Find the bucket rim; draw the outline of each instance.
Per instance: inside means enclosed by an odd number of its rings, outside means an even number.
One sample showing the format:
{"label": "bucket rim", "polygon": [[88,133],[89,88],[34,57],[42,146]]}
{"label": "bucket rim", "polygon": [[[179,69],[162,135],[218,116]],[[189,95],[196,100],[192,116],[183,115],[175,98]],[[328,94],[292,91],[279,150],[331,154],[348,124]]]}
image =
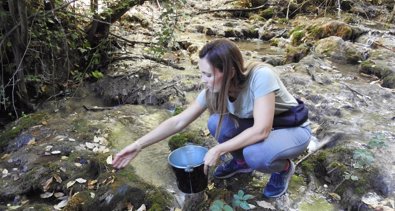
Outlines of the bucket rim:
{"label": "bucket rim", "polygon": [[185,145],[187,146],[183,146],[176,149],[172,151],[171,152],[168,156],[168,163],[172,166],[176,168],[182,169],[193,168],[197,167],[203,164],[204,162],[204,160],[201,162],[195,165],[183,166],[179,166],[174,164],[170,161],[170,157],[174,152],[179,151],[185,148],[192,147],[197,148],[201,148],[207,151],[206,152],[207,154],[208,149],[209,148],[198,145]]}

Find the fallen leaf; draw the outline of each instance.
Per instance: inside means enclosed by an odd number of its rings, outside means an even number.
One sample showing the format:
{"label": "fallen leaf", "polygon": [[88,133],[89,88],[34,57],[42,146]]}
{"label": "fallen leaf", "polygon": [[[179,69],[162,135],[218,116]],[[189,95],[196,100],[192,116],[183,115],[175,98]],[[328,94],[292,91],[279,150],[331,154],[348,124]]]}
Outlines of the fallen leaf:
{"label": "fallen leaf", "polygon": [[263,208],[269,209],[276,210],[276,209],[272,204],[265,201],[256,201],[257,205]]}
{"label": "fallen leaf", "polygon": [[88,149],[93,149],[96,145],[96,144],[88,142],[85,143],[85,144]]}
{"label": "fallen leaf", "polygon": [[106,162],[108,165],[112,165],[112,155],[111,155],[107,157]]}
{"label": "fallen leaf", "polygon": [[95,197],[95,193],[94,192],[90,192],[90,196],[93,200]]}
{"label": "fallen leaf", "polygon": [[43,186],[43,190],[46,192],[49,188],[51,184],[53,181],[53,177],[50,178],[41,184]]}
{"label": "fallen leaf", "polygon": [[53,176],[55,178],[56,182],[61,183],[62,183],[62,180],[60,176],[56,174]]}
{"label": "fallen leaf", "polygon": [[56,151],[52,151],[51,153],[52,155],[56,155],[61,153],[61,151],[57,150]]}
{"label": "fallen leaf", "polygon": [[213,183],[212,183],[208,185],[208,190],[212,190],[214,188],[215,184]]}
{"label": "fallen leaf", "polygon": [[86,183],[87,180],[86,180],[82,178],[78,178],[74,181],[76,181],[81,184]]}
{"label": "fallen leaf", "polygon": [[9,154],[4,154],[1,158],[2,160],[7,158],[11,155]]}
{"label": "fallen leaf", "polygon": [[8,175],[8,170],[6,169],[5,168],[2,172],[3,175]]}
{"label": "fallen leaf", "polygon": [[69,181],[66,186],[66,188],[69,188],[74,185],[76,181]]}
{"label": "fallen leaf", "polygon": [[65,194],[62,192],[57,192],[53,194],[55,195],[54,196],[57,198],[63,197]]}
{"label": "fallen leaf", "polygon": [[63,200],[59,203],[56,205],[54,205],[54,207],[56,210],[60,210],[67,205],[68,201],[68,199],[64,199],[66,200]]}
{"label": "fallen leaf", "polygon": [[32,139],[31,138],[27,144],[28,145],[34,145],[36,142],[34,136]]}
{"label": "fallen leaf", "polygon": [[45,151],[49,151],[54,147],[52,145],[48,145],[45,147]]}
{"label": "fallen leaf", "polygon": [[51,192],[44,192],[46,193],[40,194],[40,198],[49,198],[53,196],[53,193]]}
{"label": "fallen leaf", "polygon": [[97,180],[90,180],[89,182],[88,180],[88,185],[95,185],[97,182]]}

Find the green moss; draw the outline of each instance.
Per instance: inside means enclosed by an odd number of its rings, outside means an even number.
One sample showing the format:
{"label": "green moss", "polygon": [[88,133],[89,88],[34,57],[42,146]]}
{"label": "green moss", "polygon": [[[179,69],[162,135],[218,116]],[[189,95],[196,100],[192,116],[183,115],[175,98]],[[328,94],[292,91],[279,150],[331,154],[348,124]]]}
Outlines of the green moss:
{"label": "green moss", "polygon": [[278,46],[279,42],[279,40],[277,39],[271,39],[270,41],[270,45],[273,46]]}
{"label": "green moss", "polygon": [[172,197],[165,191],[161,189],[155,189],[155,190],[148,193],[147,196],[147,200],[152,204],[150,208],[147,210],[152,211],[159,211],[166,210],[166,207],[170,207],[172,201]]}
{"label": "green moss", "polygon": [[275,20],[280,24],[285,24],[289,22],[289,20],[285,18],[279,18]]}
{"label": "green moss", "polygon": [[275,13],[274,9],[272,8],[268,8],[264,10],[259,13],[260,16],[266,19],[269,19],[273,17]]}
{"label": "green moss", "polygon": [[31,127],[35,125],[39,124],[48,118],[46,114],[42,113],[35,113],[27,115],[26,115],[22,117],[13,123],[7,126],[6,130],[2,133],[0,135],[0,148],[2,148],[6,146],[10,140],[16,137],[21,131]]}
{"label": "green moss", "polygon": [[307,30],[309,33],[309,37],[311,37],[313,39],[319,39],[323,38],[324,34],[324,29],[321,27],[317,25],[312,25],[307,28]]}
{"label": "green moss", "polygon": [[346,172],[347,170],[347,168],[343,163],[335,161],[336,162],[332,162],[330,165],[330,168],[336,168],[340,170],[342,172]]}
{"label": "green moss", "polygon": [[174,112],[173,116],[177,115],[184,111],[185,109],[181,107],[176,107]]}
{"label": "green moss", "polygon": [[188,143],[193,143],[199,145],[201,145],[203,142],[204,141],[197,131],[188,131],[180,133],[179,133],[171,137],[168,143],[169,147],[171,151],[183,146]]}
{"label": "green moss", "polygon": [[261,15],[257,14],[253,14],[249,16],[249,20],[258,21],[263,21],[264,19]]}
{"label": "green moss", "polygon": [[140,178],[139,177],[136,173],[134,169],[131,167],[127,167],[129,168],[125,168],[119,171],[117,174],[118,177],[117,178],[125,182],[138,182]]}
{"label": "green moss", "polygon": [[298,31],[294,31],[291,35],[291,44],[295,46],[299,46],[297,45],[301,44],[301,41],[305,34],[304,30],[296,30]]}
{"label": "green moss", "polygon": [[304,57],[308,54],[309,50],[310,50],[308,46],[304,44],[302,44],[296,47],[291,45],[288,45],[286,48],[286,62],[289,63],[298,62]]}
{"label": "green moss", "polygon": [[297,193],[298,189],[302,186],[305,186],[306,185],[303,177],[297,175],[293,175],[291,178],[291,182],[289,184],[289,190],[294,193]]}
{"label": "green moss", "polygon": [[67,204],[63,209],[64,211],[68,211],[83,210],[84,204],[87,203],[92,200],[91,196],[89,191],[83,191],[76,194],[69,200]]}
{"label": "green moss", "polygon": [[89,122],[85,119],[77,119],[72,122],[72,124],[73,130],[79,133],[88,133],[90,130],[88,123]]}
{"label": "green moss", "polygon": [[336,209],[328,202],[325,199],[321,198],[315,198],[311,200],[308,201],[310,202],[302,202],[299,208],[300,211],[318,211],[316,210],[325,211],[332,211]]}

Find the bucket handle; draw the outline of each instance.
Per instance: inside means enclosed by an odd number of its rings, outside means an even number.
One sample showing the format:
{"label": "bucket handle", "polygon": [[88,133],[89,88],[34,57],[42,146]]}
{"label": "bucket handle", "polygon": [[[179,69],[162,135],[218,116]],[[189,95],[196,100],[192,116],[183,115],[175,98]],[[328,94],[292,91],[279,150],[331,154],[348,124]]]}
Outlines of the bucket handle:
{"label": "bucket handle", "polygon": [[193,167],[189,165],[188,164],[184,171],[188,173],[194,172],[193,171]]}

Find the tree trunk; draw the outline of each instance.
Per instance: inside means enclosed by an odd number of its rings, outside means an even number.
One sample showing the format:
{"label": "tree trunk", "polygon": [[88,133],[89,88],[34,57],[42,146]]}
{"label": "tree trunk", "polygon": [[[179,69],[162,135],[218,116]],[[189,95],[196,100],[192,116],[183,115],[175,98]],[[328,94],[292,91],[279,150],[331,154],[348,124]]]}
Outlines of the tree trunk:
{"label": "tree trunk", "polygon": [[[93,47],[97,46],[100,42],[100,41],[108,36],[110,24],[115,22],[119,20],[121,16],[125,14],[130,8],[136,5],[141,5],[145,1],[141,0],[120,0],[114,5],[109,8],[112,12],[111,13],[105,12],[104,13],[99,15],[95,15],[95,21],[94,19],[90,25],[90,26],[91,27],[86,30],[88,37],[88,39]],[[104,18],[99,18],[102,17]]]}
{"label": "tree trunk", "polygon": [[[13,24],[7,27],[8,28],[19,23],[20,21],[20,25],[17,30],[14,30],[13,34],[9,37],[13,37],[9,40],[11,41],[14,60],[15,66],[15,71],[12,77],[13,77],[12,81],[16,82],[11,86],[16,86],[17,89],[13,88],[13,96],[17,95],[17,98],[13,97],[13,104],[16,100],[23,103],[24,107],[30,110],[34,109],[28,101],[29,98],[28,95],[25,78],[24,69],[23,57],[27,47],[27,35],[28,31],[27,16],[27,9],[24,0],[8,0],[8,3]],[[15,112],[16,116],[18,117],[16,110]]]}
{"label": "tree trunk", "polygon": [[90,7],[91,11],[93,14],[97,14],[98,10],[98,1],[100,0],[91,0],[90,3]]}

